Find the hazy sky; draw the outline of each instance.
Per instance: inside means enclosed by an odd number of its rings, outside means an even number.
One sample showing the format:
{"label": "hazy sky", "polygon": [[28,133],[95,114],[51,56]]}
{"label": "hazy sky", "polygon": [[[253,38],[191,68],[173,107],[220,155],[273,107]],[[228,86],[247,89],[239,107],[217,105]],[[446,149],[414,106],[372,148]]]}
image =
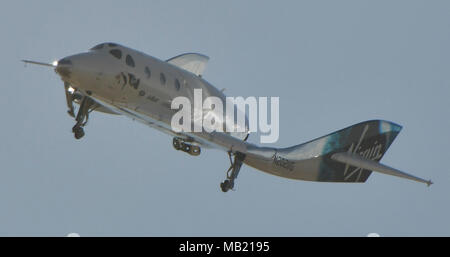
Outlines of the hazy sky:
{"label": "hazy sky", "polygon": [[[1,49],[1,75],[0,112],[2,119],[0,139],[0,236],[63,236],[72,232],[88,236],[364,236],[372,232],[387,236],[450,236],[450,170],[448,165],[450,137],[450,1],[358,1],[341,1],[3,1],[0,11]],[[87,135],[78,142],[70,132],[75,121],[67,115],[62,81],[51,69],[23,64],[19,61],[25,58],[47,62],[84,51],[104,41],[117,42],[165,60],[184,52],[200,52],[211,57],[204,78],[231,96],[280,96],[280,140],[272,146],[289,146],[301,143],[356,123],[372,119],[386,119],[405,126],[382,160],[386,164],[436,182],[429,188],[422,184],[375,173],[363,184],[339,184],[298,181],[275,177],[246,166],[241,169],[235,192],[222,193],[219,186],[229,165],[226,153],[215,150],[204,150],[199,158],[175,151],[170,137],[125,117],[93,114],[85,130]],[[252,136],[249,141],[258,142],[258,137]]]}

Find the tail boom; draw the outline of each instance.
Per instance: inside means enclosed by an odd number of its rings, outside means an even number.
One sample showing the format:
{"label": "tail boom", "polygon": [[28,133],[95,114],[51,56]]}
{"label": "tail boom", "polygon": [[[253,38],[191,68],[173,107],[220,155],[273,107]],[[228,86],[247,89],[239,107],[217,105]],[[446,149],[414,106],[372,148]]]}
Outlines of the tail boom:
{"label": "tail boom", "polygon": [[255,168],[268,173],[286,178],[311,181],[326,182],[335,182],[360,183],[365,182],[373,171],[404,178],[431,185],[433,183],[379,163],[387,150],[400,131],[402,127],[392,122],[380,120],[371,120],[354,125],[306,143],[287,148],[276,148],[260,147],[248,144],[244,163]]}

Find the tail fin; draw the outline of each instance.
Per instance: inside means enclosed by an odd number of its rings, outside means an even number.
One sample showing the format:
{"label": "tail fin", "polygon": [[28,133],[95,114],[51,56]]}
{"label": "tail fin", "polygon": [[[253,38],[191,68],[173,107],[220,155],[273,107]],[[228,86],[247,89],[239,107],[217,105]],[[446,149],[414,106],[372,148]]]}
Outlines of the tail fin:
{"label": "tail fin", "polygon": [[373,120],[360,123],[300,145],[281,149],[271,148],[249,147],[244,162],[248,165],[272,174],[289,178],[325,182],[365,182],[373,171],[378,171],[383,173],[410,179],[429,184],[432,182],[427,181],[399,171],[378,163],[400,131],[402,127],[392,122],[378,120]]}

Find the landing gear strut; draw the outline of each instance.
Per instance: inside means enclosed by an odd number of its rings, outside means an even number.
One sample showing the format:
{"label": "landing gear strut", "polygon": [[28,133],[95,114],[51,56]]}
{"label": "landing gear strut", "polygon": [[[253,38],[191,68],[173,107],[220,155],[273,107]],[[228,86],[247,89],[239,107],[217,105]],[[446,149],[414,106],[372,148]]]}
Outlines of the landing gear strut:
{"label": "landing gear strut", "polygon": [[190,144],[185,142],[182,138],[174,137],[173,140],[173,146],[176,150],[180,150],[185,152],[193,156],[197,156],[200,155],[201,151],[201,148],[198,146]]}
{"label": "landing gear strut", "polygon": [[80,139],[85,135],[83,127],[85,126],[89,118],[89,114],[92,110],[96,108],[96,104],[91,98],[84,96],[83,96],[81,100],[80,108],[79,109],[75,119],[76,123],[72,129],[72,133],[73,131],[75,139]]}
{"label": "landing gear strut", "polygon": [[66,101],[68,109],[68,113],[71,117],[75,117],[74,107],[73,104],[74,98],[74,94],[69,91],[70,87],[70,85],[68,82],[64,82],[65,91]]}
{"label": "landing gear strut", "polygon": [[[227,171],[227,179],[223,181],[220,185],[222,191],[225,192],[229,191],[229,190],[234,188],[234,181],[237,177],[238,175],[244,159],[245,159],[245,154],[243,154],[239,152],[234,153],[228,152],[229,157],[231,165],[230,167]],[[234,155],[234,160],[233,162],[232,155]]]}

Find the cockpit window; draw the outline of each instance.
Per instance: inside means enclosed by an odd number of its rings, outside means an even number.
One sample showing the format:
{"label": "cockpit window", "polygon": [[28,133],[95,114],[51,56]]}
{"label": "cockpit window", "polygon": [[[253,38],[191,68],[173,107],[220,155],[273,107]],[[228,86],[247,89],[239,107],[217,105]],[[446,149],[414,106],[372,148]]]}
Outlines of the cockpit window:
{"label": "cockpit window", "polygon": [[118,45],[114,43],[108,43],[108,46],[111,47],[117,47]]}
{"label": "cockpit window", "polygon": [[135,67],[135,64],[133,58],[129,55],[127,55],[126,58],[126,64],[131,67]]}
{"label": "cockpit window", "polygon": [[117,58],[117,59],[121,59],[122,55],[122,54],[121,50],[117,49],[112,49],[114,50],[110,50],[110,54]]}
{"label": "cockpit window", "polygon": [[104,46],[104,44],[99,44],[90,49],[91,50],[98,50],[103,48]]}

